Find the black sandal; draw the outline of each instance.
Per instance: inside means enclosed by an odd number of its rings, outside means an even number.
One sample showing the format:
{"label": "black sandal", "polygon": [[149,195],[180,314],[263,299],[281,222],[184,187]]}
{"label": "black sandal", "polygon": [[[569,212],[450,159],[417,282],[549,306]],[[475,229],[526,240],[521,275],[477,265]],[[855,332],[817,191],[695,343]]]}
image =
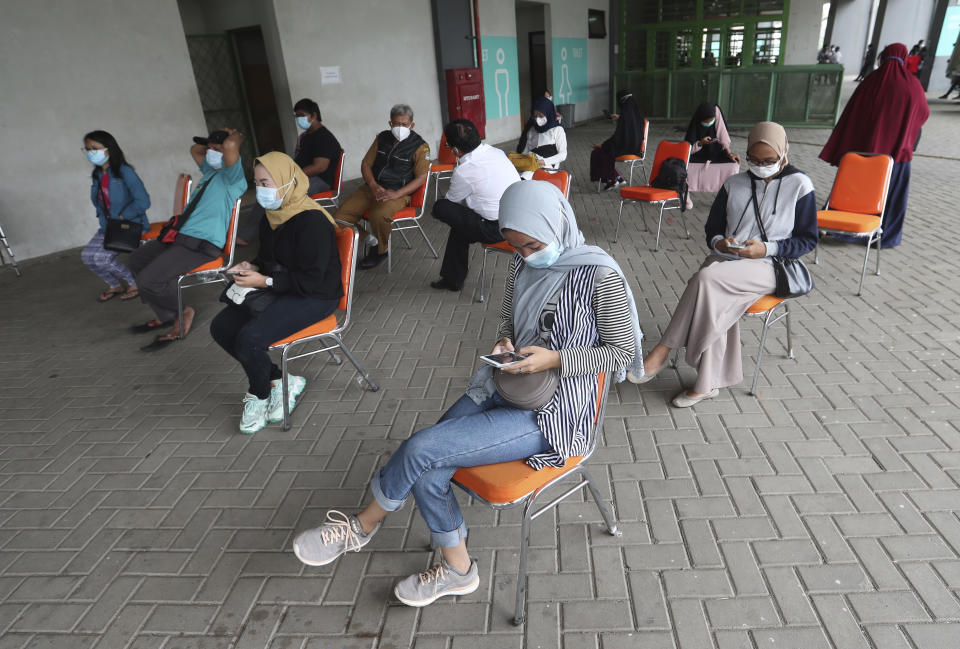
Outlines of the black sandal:
{"label": "black sandal", "polygon": [[159,329],[172,326],[174,322],[172,319],[167,321],[160,322],[157,324],[150,324],[157,321],[150,321],[146,323],[138,325],[134,325],[129,328],[130,332],[139,334],[142,333],[148,333],[153,332]]}

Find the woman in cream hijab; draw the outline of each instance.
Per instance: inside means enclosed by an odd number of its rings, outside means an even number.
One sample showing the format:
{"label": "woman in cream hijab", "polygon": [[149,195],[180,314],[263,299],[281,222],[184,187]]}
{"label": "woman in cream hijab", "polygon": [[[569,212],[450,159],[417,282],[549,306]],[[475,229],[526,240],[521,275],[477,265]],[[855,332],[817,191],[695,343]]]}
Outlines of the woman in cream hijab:
{"label": "woman in cream hijab", "polygon": [[654,378],[665,365],[670,349],[686,347],[686,362],[699,370],[693,388],[679,392],[671,402],[676,407],[690,407],[703,400],[717,396],[719,388],[737,384],[743,379],[738,322],[747,308],[762,296],[773,293],[776,285],[771,257],[797,258],[813,250],[817,243],[816,201],[812,181],[787,161],[788,143],[783,126],[772,122],[761,122],[753,128],[748,138],[747,162],[748,170],[728,178],[714,201],[705,228],[709,254],[700,269],[690,279],[662,339],[644,359],[646,375],[628,374],[628,379],[635,383],[644,383]]}
{"label": "woman in cream hijab", "polygon": [[[240,427],[241,432],[251,434],[261,429],[269,422],[280,421],[283,417],[281,371],[270,359],[267,350],[271,344],[321,320],[333,313],[342,295],[341,270],[333,218],[307,196],[308,179],[298,165],[285,153],[271,152],[256,159],[254,173],[257,201],[265,209],[267,218],[260,225],[260,250],[252,262],[241,262],[228,271],[235,284],[225,295],[228,306],[215,317],[211,324],[211,333],[215,341],[241,364],[249,381]],[[291,375],[289,379],[289,408],[291,412],[306,383],[305,378]],[[267,293],[258,300],[268,304],[259,312],[250,308],[256,289]]]}

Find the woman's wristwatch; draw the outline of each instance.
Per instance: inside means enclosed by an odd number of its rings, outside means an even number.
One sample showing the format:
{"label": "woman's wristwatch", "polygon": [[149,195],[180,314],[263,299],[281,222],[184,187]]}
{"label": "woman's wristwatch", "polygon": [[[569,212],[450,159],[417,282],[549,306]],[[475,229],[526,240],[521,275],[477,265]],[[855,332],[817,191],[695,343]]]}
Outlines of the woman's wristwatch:
{"label": "woman's wristwatch", "polygon": [[273,287],[274,283],[274,279],[270,276],[266,276],[266,280],[265,281],[267,288],[269,288]]}

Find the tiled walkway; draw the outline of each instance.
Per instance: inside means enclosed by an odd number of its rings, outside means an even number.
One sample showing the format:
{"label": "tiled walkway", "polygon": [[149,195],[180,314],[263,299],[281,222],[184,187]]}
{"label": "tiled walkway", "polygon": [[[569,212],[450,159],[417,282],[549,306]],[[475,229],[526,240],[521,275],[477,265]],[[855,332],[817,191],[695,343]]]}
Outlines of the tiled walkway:
{"label": "tiled walkway", "polygon": [[[311,380],[289,433],[273,426],[251,437],[236,432],[245,383],[239,369],[211,340],[205,327],[218,309],[216,287],[187,292],[200,317],[191,337],[156,355],[143,355],[126,327],[149,316],[140,304],[95,302],[99,282],[80,265],[78,250],[23,264],[24,278],[0,271],[0,649],[367,648],[371,649],[652,648],[945,649],[958,646],[960,576],[960,398],[956,224],[960,162],[954,150],[960,106],[938,103],[916,160],[904,246],[883,253],[883,275],[867,277],[863,298],[854,297],[861,248],[825,244],[815,273],[818,291],[795,302],[796,361],[782,358],[783,331],[769,340],[759,399],[740,385],[691,410],[673,410],[666,401],[693,373],[666,371],[648,386],[619,385],[611,395],[603,446],[591,462],[605,498],[611,498],[625,534],[619,539],[604,535],[593,503],[572,501],[534,523],[527,625],[510,625],[519,533],[517,511],[495,514],[483,506],[466,506],[471,548],[481,565],[482,587],[472,595],[419,610],[402,606],[390,595],[393,581],[430,564],[427,531],[412,505],[392,516],[368,549],[322,569],[305,568],[288,549],[295,531],[317,524],[328,507],[352,510],[362,504],[371,471],[411,432],[430,423],[460,395],[479,355],[493,339],[507,258],[495,255],[493,299],[477,304],[475,275],[461,295],[430,290],[439,267],[420,242],[397,252],[392,276],[383,267],[359,274],[354,326],[345,336],[382,388],[377,394],[361,390],[351,369],[318,357],[297,367]],[[626,271],[638,301],[648,345],[659,337],[686,279],[703,257],[702,226],[709,200],[697,196],[689,241],[672,221],[656,254],[632,210],[612,251]],[[588,125],[570,130],[575,209],[588,241],[607,247],[616,221],[616,196],[591,194],[586,171],[588,144],[605,138],[608,126]],[[834,172],[815,157],[826,131],[793,130],[790,160],[812,176],[822,201]],[[759,322],[744,326],[746,381],[752,376]],[[654,124],[651,142],[678,135],[670,128]],[[442,247],[446,227],[431,221],[428,234]],[[77,197],[77,223],[90,224],[83,197]],[[157,204],[165,204],[166,188],[153,188]]]}

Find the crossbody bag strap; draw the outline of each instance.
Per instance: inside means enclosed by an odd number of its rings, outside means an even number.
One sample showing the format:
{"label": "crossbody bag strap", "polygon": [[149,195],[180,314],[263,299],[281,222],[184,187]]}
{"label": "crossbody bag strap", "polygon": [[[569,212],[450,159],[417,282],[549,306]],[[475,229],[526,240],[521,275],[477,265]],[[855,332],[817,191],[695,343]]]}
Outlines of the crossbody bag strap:
{"label": "crossbody bag strap", "polygon": [[752,202],[754,206],[756,219],[761,232],[761,238],[764,243],[768,242],[766,232],[762,221],[760,209],[755,189],[755,185],[753,179],[750,179],[751,185]]}
{"label": "crossbody bag strap", "polygon": [[179,222],[184,224],[196,207],[205,191],[214,177],[216,176],[217,172],[215,172],[206,182],[202,184],[196,194],[188,203],[188,204],[180,216]]}
{"label": "crossbody bag strap", "polygon": [[107,204],[106,198],[102,187],[102,183],[103,171],[100,176],[97,180],[97,189],[98,199],[106,215],[107,219],[111,218],[109,206]]}

